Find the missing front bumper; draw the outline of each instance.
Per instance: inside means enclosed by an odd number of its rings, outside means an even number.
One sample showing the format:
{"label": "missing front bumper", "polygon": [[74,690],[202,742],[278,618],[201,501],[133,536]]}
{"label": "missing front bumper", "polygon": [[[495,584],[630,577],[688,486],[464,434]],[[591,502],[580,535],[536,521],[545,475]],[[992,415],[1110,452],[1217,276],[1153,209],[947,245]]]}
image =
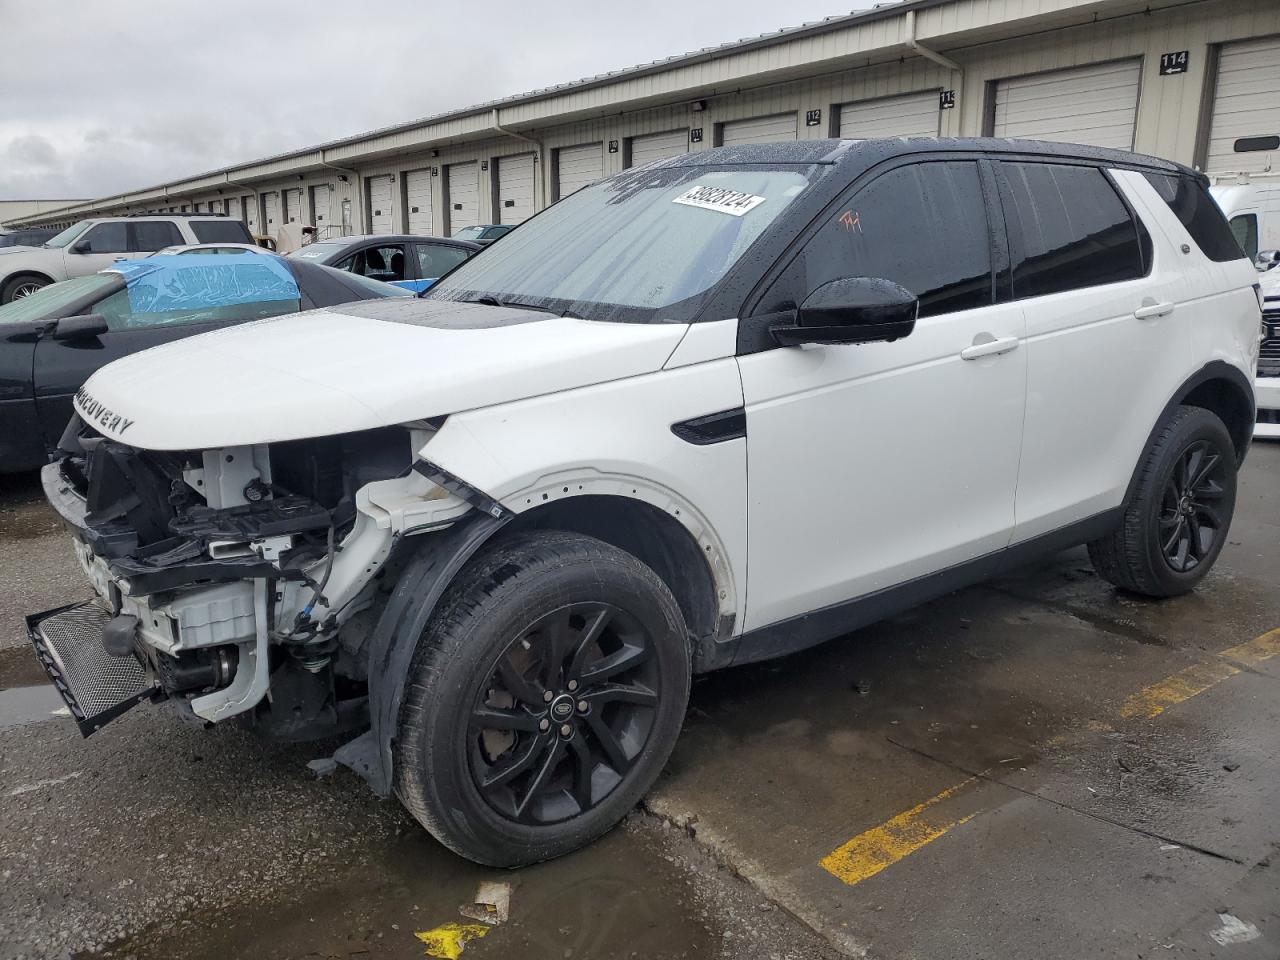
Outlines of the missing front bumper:
{"label": "missing front bumper", "polygon": [[82,735],[87,737],[137,704],[161,696],[160,687],[152,680],[135,656],[118,657],[107,653],[102,646],[102,632],[111,616],[97,601],[85,601],[26,617],[28,633],[39,660],[70,711]]}

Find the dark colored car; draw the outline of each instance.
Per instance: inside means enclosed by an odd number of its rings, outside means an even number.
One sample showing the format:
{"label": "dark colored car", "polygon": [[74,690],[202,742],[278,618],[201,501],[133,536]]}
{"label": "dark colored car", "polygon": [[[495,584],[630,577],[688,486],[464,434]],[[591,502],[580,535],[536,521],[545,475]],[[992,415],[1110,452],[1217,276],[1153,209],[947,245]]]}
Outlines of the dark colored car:
{"label": "dark colored car", "polygon": [[399,286],[416,293],[426,290],[439,278],[483,248],[482,244],[465,240],[409,235],[363,235],[318,241],[289,254],[288,259],[314,262]]}
{"label": "dark colored car", "polygon": [[0,232],[0,247],[19,246],[39,246],[56,235],[60,231],[52,228],[21,228],[16,230]]}
{"label": "dark colored car", "polygon": [[480,224],[462,228],[453,235],[453,239],[459,239],[471,241],[483,245],[487,245],[514,229],[515,225],[507,224]]}
{"label": "dark colored car", "polygon": [[123,262],[100,272],[50,285],[25,298],[0,306],[0,473],[42,467],[71,417],[73,394],[94,371],[115,359],[166,342],[251,320],[355,301],[411,295],[405,290],[315,264],[248,252],[242,255],[160,256]]}

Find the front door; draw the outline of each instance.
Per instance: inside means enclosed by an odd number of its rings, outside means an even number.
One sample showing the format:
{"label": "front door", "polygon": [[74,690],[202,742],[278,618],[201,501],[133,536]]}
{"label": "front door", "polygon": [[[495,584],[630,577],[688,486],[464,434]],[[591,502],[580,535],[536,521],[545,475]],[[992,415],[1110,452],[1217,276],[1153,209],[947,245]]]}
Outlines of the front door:
{"label": "front door", "polygon": [[758,315],[786,312],[824,282],[844,277],[879,277],[897,282],[921,298],[920,318],[911,336],[888,343],[762,349],[740,357],[747,421],[748,465],[748,571],[746,629],[755,629],[866,595],[1003,550],[1011,537],[1026,388],[1025,330],[1021,307],[997,301],[996,273],[1004,283],[1004,248],[1000,217],[986,215],[995,202],[989,174],[983,179],[976,161],[933,161],[897,166],[851,193],[825,214],[821,224],[748,313]]}
{"label": "front door", "polygon": [[91,227],[79,238],[63,250],[63,263],[67,278],[89,275],[108,267],[113,263],[130,258],[129,225],[125,219],[98,223]]}

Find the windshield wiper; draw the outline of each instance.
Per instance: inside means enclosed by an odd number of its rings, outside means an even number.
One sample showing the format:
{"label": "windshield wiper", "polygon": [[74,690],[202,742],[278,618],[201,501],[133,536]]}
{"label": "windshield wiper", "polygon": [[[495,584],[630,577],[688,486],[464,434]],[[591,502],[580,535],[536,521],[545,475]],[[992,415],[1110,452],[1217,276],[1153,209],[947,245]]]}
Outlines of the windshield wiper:
{"label": "windshield wiper", "polygon": [[574,319],[584,319],[576,314],[567,311],[563,312],[547,306],[513,299],[504,300],[492,295],[484,295],[479,297],[469,299],[461,302],[475,303],[508,308],[533,310],[547,313],[558,317]]}

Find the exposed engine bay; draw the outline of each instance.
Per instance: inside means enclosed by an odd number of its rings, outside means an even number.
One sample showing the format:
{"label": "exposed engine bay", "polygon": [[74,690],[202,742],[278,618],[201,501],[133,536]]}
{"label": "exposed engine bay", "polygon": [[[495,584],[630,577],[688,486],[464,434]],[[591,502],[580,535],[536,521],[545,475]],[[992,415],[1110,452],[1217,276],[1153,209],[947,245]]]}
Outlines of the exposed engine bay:
{"label": "exposed engine bay", "polygon": [[417,456],[442,421],[429,421],[306,440],[199,451],[142,451],[104,437],[76,418],[61,441],[63,459],[44,468],[45,495],[74,532],[78,558],[99,597],[103,649],[123,661],[135,658],[146,674],[150,699],[168,698],[199,723],[239,716],[278,739],[309,739],[368,724],[366,642],[395,580],[393,547],[402,537],[445,528],[473,508],[465,490]]}

